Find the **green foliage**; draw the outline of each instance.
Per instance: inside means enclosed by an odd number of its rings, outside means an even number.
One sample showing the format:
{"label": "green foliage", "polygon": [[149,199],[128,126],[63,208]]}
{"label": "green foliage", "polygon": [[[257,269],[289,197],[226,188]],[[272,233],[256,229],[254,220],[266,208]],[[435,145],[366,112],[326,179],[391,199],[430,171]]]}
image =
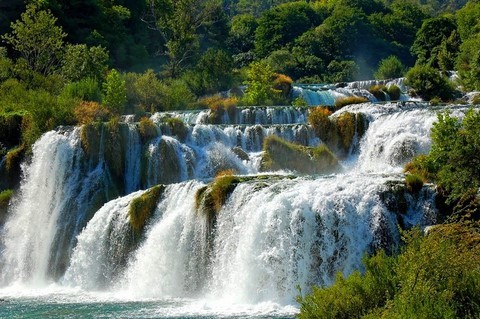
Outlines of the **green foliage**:
{"label": "green foliage", "polygon": [[464,41],[460,46],[460,51],[457,58],[456,64],[456,68],[458,71],[461,83],[465,91],[466,90],[480,90],[480,32],[475,36],[473,36]]}
{"label": "green foliage", "polygon": [[208,49],[200,59],[194,69],[185,73],[183,77],[193,92],[198,96],[202,96],[208,94],[213,94],[230,89],[233,83],[233,59],[224,51],[222,50]]}
{"label": "green foliage", "polygon": [[161,92],[162,96],[162,110],[181,110],[188,109],[195,100],[195,96],[187,85],[184,80],[178,79],[164,81]]}
{"label": "green foliage", "polygon": [[465,41],[473,37],[477,36],[480,32],[480,3],[477,1],[469,1],[466,6],[461,9],[457,11],[455,15],[457,24],[458,32],[462,40]]}
{"label": "green foliage", "polygon": [[405,67],[402,63],[397,57],[392,55],[385,59],[381,60],[377,70],[374,75],[376,79],[389,79],[402,77],[405,71]]}
{"label": "green foliage", "polygon": [[407,174],[405,177],[405,181],[407,189],[410,193],[417,193],[422,189],[423,185],[423,180],[421,176],[414,174]]}
{"label": "green foliage", "polygon": [[22,144],[8,151],[6,155],[5,168],[6,166],[7,171],[11,171],[19,167],[20,163],[23,159],[25,152],[25,146],[26,145]]}
{"label": "green foliage", "polygon": [[253,62],[247,70],[247,80],[243,83],[247,86],[245,94],[241,102],[246,105],[272,105],[274,100],[278,95],[279,91],[273,89],[273,83],[275,76],[270,66],[264,61]]}
{"label": "green foliage", "polygon": [[143,74],[131,73],[126,73],[125,78],[127,93],[127,101],[130,106],[137,106],[146,111],[156,111],[161,110],[162,101],[162,91],[164,86],[158,78],[152,69],[148,69]]}
{"label": "green foliage", "polygon": [[165,189],[165,185],[158,185],[154,187],[149,189],[140,196],[135,198],[130,202],[128,214],[129,214],[129,221],[131,226],[136,233],[140,233],[142,231],[149,219],[155,211],[156,206],[158,201],[163,193]]}
{"label": "green foliage", "polygon": [[125,105],[127,100],[126,87],[125,81],[117,70],[113,69],[107,74],[106,80],[103,84],[103,91],[104,95],[103,98],[103,102],[109,109],[112,113],[117,114],[122,114]]}
{"label": "green foliage", "polygon": [[10,189],[8,189],[0,192],[0,209],[4,209],[7,208],[11,199],[14,194],[14,191]]}
{"label": "green foliage", "polygon": [[328,108],[324,107],[316,107],[309,110],[308,122],[313,128],[316,134],[322,141],[326,141],[331,140],[334,132],[334,126],[332,122],[328,117],[333,113]]}
{"label": "green foliage", "polygon": [[432,67],[417,65],[409,70],[406,75],[406,84],[412,87],[421,98],[425,100],[430,100],[435,97],[437,97],[444,101],[450,100],[453,95],[453,89],[447,78],[445,77]]}
{"label": "green foliage", "polygon": [[30,4],[21,16],[21,19],[11,24],[12,32],[1,37],[16,50],[27,62],[29,67],[34,71],[45,75],[52,74],[57,68],[62,55],[63,45],[63,40],[66,36],[61,27],[56,25],[57,19],[47,10],[38,10],[36,5]]}
{"label": "green foliage", "polygon": [[324,288],[314,287],[312,293],[299,299],[301,306],[300,319],[314,318],[477,318],[480,314],[480,307],[477,301],[480,296],[479,282],[480,274],[480,235],[478,225],[453,224],[434,227],[425,237],[418,228],[404,234],[405,246],[399,256],[388,256],[381,252],[364,260],[365,268],[364,274],[355,272],[345,279],[339,274],[333,286]]}
{"label": "green foliage", "polygon": [[277,50],[293,42],[299,36],[320,22],[314,10],[307,3],[301,2],[291,2],[274,7],[263,13],[258,22],[258,27],[255,33],[255,51],[259,57],[267,57],[271,51]]}
{"label": "green foliage", "polygon": [[95,79],[91,78],[83,78],[77,82],[72,82],[65,85],[63,89],[61,94],[67,98],[73,99],[77,99],[85,101],[91,101],[100,102],[101,98],[101,90],[99,84]]}
{"label": "green foliage", "polygon": [[258,26],[258,22],[252,15],[248,14],[242,14],[233,17],[230,23],[229,37],[227,43],[234,54],[239,54],[239,53],[252,51],[254,49],[255,37],[255,31]]}
{"label": "green foliage", "polygon": [[[438,17],[425,20],[417,33],[415,41],[411,47],[411,51],[417,58],[417,64],[423,65],[424,64],[434,68],[439,68],[438,54],[441,49],[442,42],[448,39],[456,29],[456,25],[453,18],[444,16],[446,17]],[[458,49],[457,43],[452,40],[450,42],[451,46],[449,48],[454,55]]]}
{"label": "green foliage", "polygon": [[263,171],[282,170],[291,170],[303,174],[321,174],[330,173],[339,169],[338,161],[334,154],[324,145],[313,148],[290,143],[275,136],[268,136],[264,141],[261,168]]}
{"label": "green foliage", "polygon": [[107,73],[107,64],[109,57],[108,51],[104,48],[100,46],[95,46],[89,47],[84,44],[78,44],[76,45],[67,45],[64,56],[63,56],[61,72],[64,77],[70,81],[80,81],[85,78],[95,79],[97,81],[103,81]]}

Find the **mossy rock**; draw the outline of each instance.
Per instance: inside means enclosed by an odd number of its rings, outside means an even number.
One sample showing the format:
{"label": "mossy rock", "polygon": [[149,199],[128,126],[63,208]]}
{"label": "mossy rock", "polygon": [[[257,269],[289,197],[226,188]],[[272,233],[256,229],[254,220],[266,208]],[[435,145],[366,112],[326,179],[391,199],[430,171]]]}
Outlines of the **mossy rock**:
{"label": "mossy rock", "polygon": [[235,146],[237,147],[232,148],[232,152],[239,158],[243,161],[249,161],[250,159],[250,158],[247,152],[245,152],[241,147]]}
{"label": "mossy rock", "polygon": [[124,181],[125,155],[125,146],[126,142],[124,139],[125,134],[122,134],[122,131],[126,124],[121,123],[117,120],[112,120],[105,124],[104,153],[105,159],[112,174],[119,181]]}
{"label": "mossy rock", "polygon": [[80,137],[82,147],[85,153],[91,161],[92,165],[96,165],[100,159],[100,150],[102,137],[103,123],[97,122],[93,122],[83,126],[81,130]]}
{"label": "mossy rock", "polygon": [[263,150],[264,152],[261,163],[261,171],[291,170],[301,174],[322,174],[331,173],[339,170],[340,166],[337,158],[324,144],[317,147],[307,147],[290,143],[278,137],[270,136],[265,139]]}
{"label": "mossy rock", "polygon": [[151,188],[138,197],[134,198],[130,203],[128,212],[130,225],[136,234],[141,232],[150,218],[153,214],[156,208],[158,202],[165,189],[165,185],[158,185]]}
{"label": "mossy rock", "polygon": [[142,142],[145,143],[150,140],[159,136],[159,134],[156,126],[153,121],[149,118],[145,117],[142,117],[139,122],[138,126],[139,128],[139,132]]}
{"label": "mossy rock", "polygon": [[5,222],[7,215],[8,211],[8,207],[11,199],[13,197],[14,191],[10,189],[8,189],[0,192],[0,225],[1,225]]}
{"label": "mossy rock", "polygon": [[162,119],[162,121],[166,126],[169,130],[171,135],[176,137],[176,138],[182,142],[185,142],[188,135],[188,128],[182,120],[177,118],[170,117]]}

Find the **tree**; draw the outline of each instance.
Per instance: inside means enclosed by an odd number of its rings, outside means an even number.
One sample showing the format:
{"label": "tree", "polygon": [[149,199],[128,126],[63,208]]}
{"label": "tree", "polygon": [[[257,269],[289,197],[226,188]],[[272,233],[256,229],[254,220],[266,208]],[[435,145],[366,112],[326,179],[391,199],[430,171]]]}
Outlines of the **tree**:
{"label": "tree", "polygon": [[108,68],[107,64],[109,56],[107,50],[100,46],[89,47],[84,44],[79,44],[77,45],[68,45],[62,63],[62,73],[69,81],[78,81],[84,78],[92,78],[100,81],[104,79]]}
{"label": "tree", "polygon": [[460,47],[460,51],[457,58],[456,63],[456,69],[459,73],[460,81],[464,88],[464,90],[480,90],[480,33],[474,37],[470,38],[462,43]]}
{"label": "tree", "polygon": [[277,6],[263,13],[258,22],[258,27],[255,33],[255,51],[259,57],[267,57],[271,51],[277,50],[291,43],[298,37],[305,32],[320,23],[315,11],[307,4],[302,2],[293,2]]}
{"label": "tree", "polygon": [[402,77],[405,71],[405,67],[399,59],[395,56],[389,56],[389,57],[381,61],[377,70],[374,75],[376,79],[389,79]]}
{"label": "tree", "polygon": [[61,27],[56,25],[57,19],[53,16],[49,10],[39,10],[35,4],[29,4],[25,12],[21,14],[21,19],[11,24],[12,32],[1,37],[16,50],[27,62],[30,69],[44,75],[48,75],[53,73],[57,70],[63,51],[63,40],[66,36]]}
{"label": "tree", "polygon": [[245,94],[241,101],[248,105],[271,105],[276,96],[279,92],[273,89],[273,82],[275,75],[269,65],[263,61],[259,62],[253,62],[249,67],[247,71],[247,80],[243,83],[247,86]]}
{"label": "tree", "polygon": [[206,25],[213,24],[220,18],[219,11],[220,3],[215,0],[148,0],[149,6],[149,14],[145,20],[151,28],[155,29],[159,34],[162,40],[161,47],[158,54],[166,55],[169,61],[167,67],[167,74],[173,77],[177,77],[181,72],[184,65],[189,62],[197,54],[200,47],[200,30]]}
{"label": "tree", "polygon": [[222,50],[208,49],[203,56],[202,56],[193,70],[187,71],[184,77],[194,93],[198,96],[216,93],[220,91],[230,89],[233,82],[232,70],[233,68],[233,61],[230,55]]}
{"label": "tree", "polygon": [[255,38],[255,31],[258,25],[258,23],[255,18],[251,15],[247,14],[241,14],[243,15],[238,15],[232,18],[230,25],[229,37],[227,42],[232,51],[236,54],[253,50],[254,46]]}
{"label": "tree", "polygon": [[417,33],[415,41],[412,46],[411,51],[413,54],[417,56],[417,64],[426,64],[435,68],[439,68],[438,61],[438,52],[443,41],[449,38],[452,32],[456,30],[456,24],[452,17],[438,17],[425,20]]}
{"label": "tree", "polygon": [[104,90],[103,102],[109,109],[113,113],[117,114],[121,114],[127,100],[126,90],[126,86],[125,81],[117,70],[113,69],[107,74],[106,80],[103,84],[103,92]]}

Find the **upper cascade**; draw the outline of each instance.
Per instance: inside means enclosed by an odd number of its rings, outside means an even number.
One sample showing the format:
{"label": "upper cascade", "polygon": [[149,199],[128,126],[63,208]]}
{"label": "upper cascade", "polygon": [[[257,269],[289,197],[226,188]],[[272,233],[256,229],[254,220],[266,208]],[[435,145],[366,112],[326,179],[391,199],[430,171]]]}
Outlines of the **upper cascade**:
{"label": "upper cascade", "polygon": [[[359,81],[344,83],[339,83],[334,85],[318,84],[295,84],[293,88],[293,96],[303,98],[310,106],[319,105],[334,106],[337,101],[343,99],[350,97],[361,97],[371,102],[379,102],[379,99],[369,91],[372,87],[379,86],[388,88],[392,86],[397,86],[400,90],[400,95],[398,99],[402,101],[410,100],[407,93],[408,89],[404,83],[406,78],[397,78],[399,79],[385,80],[377,80]],[[394,100],[385,91],[382,101],[387,101]]]}

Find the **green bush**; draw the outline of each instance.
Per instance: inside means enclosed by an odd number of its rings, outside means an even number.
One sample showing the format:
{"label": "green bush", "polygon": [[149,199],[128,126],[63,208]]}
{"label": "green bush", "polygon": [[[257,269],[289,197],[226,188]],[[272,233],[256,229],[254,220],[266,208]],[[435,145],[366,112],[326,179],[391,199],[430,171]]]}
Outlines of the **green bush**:
{"label": "green bush", "polygon": [[121,74],[117,70],[113,69],[107,74],[106,80],[103,84],[103,89],[104,95],[102,100],[103,104],[107,106],[112,113],[117,114],[122,114],[124,110],[125,105],[127,101],[127,97],[125,80],[123,79]]}
{"label": "green bush", "polygon": [[139,131],[142,141],[146,142],[147,141],[153,138],[158,136],[158,131],[156,126],[151,119],[147,118],[148,117],[144,117],[140,119],[139,124]]}
{"label": "green bush", "polygon": [[402,77],[405,71],[405,67],[399,59],[395,56],[389,56],[389,57],[380,61],[377,71],[373,74],[375,78],[380,80],[385,79],[389,79],[398,78]]}
{"label": "green bush", "polygon": [[96,79],[90,78],[84,78],[77,82],[73,82],[66,85],[62,90],[62,94],[69,98],[75,99],[79,99],[85,101],[91,101],[100,102],[101,98],[101,89]]}
{"label": "green bush", "polygon": [[315,287],[309,295],[299,298],[301,309],[299,319],[316,318],[453,318],[478,318],[480,314],[480,245],[480,233],[479,224],[454,224],[438,226],[430,230],[425,237],[417,228],[404,234],[405,245],[398,256],[388,256],[381,252],[364,260],[365,270],[363,274],[356,272],[344,279],[340,274],[333,286],[321,288]]}
{"label": "green bush", "polygon": [[443,102],[452,99],[454,91],[452,85],[449,83],[447,78],[442,75],[435,69],[428,66],[417,65],[409,70],[406,75],[406,84],[410,86],[415,90],[416,94],[423,99],[428,101],[435,97],[440,98]]}

